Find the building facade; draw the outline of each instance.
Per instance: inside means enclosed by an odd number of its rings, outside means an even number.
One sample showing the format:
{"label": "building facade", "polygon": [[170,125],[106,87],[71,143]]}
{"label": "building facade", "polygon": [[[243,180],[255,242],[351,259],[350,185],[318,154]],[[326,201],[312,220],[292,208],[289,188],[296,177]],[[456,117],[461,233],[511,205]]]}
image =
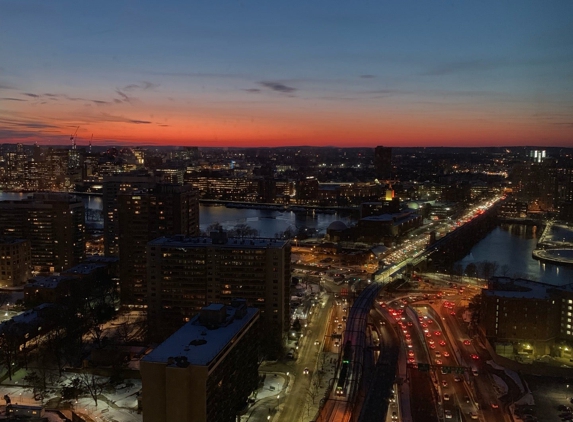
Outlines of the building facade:
{"label": "building facade", "polygon": [[149,241],[159,237],[180,234],[187,236],[199,236],[199,210],[198,199],[195,192],[191,186],[181,186],[169,184],[156,184],[153,188],[118,195],[117,203],[119,224],[120,288],[122,305],[144,306],[147,286],[146,281],[146,246]]}
{"label": "building facade", "polygon": [[0,201],[0,235],[17,237],[29,240],[31,249],[31,260],[34,270],[41,271],[59,271],[77,264],[85,258],[85,210],[82,200],[72,195],[57,193],[36,193],[32,197],[19,201]]}
{"label": "building facade", "polygon": [[535,356],[552,355],[556,354],[555,346],[560,342],[573,343],[573,289],[572,285],[556,286],[524,279],[512,279],[508,277],[494,277],[490,281],[487,289],[482,289],[482,299],[481,324],[486,336],[492,344],[509,345],[509,350],[505,350],[505,354],[515,354],[520,355],[524,358],[531,358]]}
{"label": "building facade", "polygon": [[103,206],[104,228],[104,245],[105,255],[119,257],[119,229],[120,225],[119,220],[118,197],[122,194],[129,194],[135,191],[152,187],[157,183],[156,178],[145,171],[136,171],[130,173],[105,176],[103,184]]}
{"label": "building facade", "polygon": [[152,240],[147,247],[148,272],[147,289],[148,318],[151,333],[168,333],[179,327],[199,312],[202,307],[211,302],[228,303],[235,297],[245,298],[250,306],[256,307],[260,310],[265,334],[277,344],[281,344],[283,336],[290,326],[289,315],[289,298],[291,245],[288,241],[257,238],[252,239],[230,238],[223,232],[213,232],[210,237],[192,237],[176,236]]}
{"label": "building facade", "polygon": [[141,367],[143,399],[143,422],[235,422],[239,411],[245,406],[249,395],[258,387],[258,340],[260,335],[258,331],[259,311],[255,308],[247,308],[244,300],[234,300],[231,306],[212,304],[202,309],[201,312],[141,360]]}
{"label": "building facade", "polygon": [[5,287],[13,287],[25,284],[31,273],[31,256],[30,241],[23,239],[19,239],[8,237],[0,237],[0,286]]}

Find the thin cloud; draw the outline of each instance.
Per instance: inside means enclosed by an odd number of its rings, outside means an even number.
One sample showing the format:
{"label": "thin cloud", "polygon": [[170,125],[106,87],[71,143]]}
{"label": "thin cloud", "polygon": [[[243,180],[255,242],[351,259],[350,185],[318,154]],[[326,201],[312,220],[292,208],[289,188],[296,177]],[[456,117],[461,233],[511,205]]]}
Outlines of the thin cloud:
{"label": "thin cloud", "polygon": [[[121,102],[132,103],[133,98],[124,93],[123,91],[118,88],[116,88],[115,91],[121,98],[121,100],[119,100],[120,104]],[[118,99],[113,100],[117,103],[118,101]]]}
{"label": "thin cloud", "polygon": [[15,119],[0,118],[0,124],[3,124],[9,127],[21,128],[36,129],[45,129],[50,128],[57,129],[58,127],[53,125],[47,124],[42,122],[34,121],[21,120]]}
{"label": "thin cloud", "polygon": [[160,86],[161,85],[157,84],[147,81],[143,81],[139,84],[131,84],[126,86],[122,88],[122,91],[128,91],[128,92],[136,90],[149,90],[154,89]]}
{"label": "thin cloud", "polygon": [[23,95],[34,98],[40,98],[40,95],[32,93],[23,93]]}
{"label": "thin cloud", "polygon": [[283,93],[292,93],[296,91],[297,91],[297,89],[293,87],[291,87],[279,82],[269,81],[263,81],[258,83],[261,85],[273,91]]}
{"label": "thin cloud", "polygon": [[364,74],[359,76],[361,77],[359,78],[365,79],[369,79],[376,78],[376,76],[371,74]]}
{"label": "thin cloud", "polygon": [[153,123],[151,121],[135,119],[126,118],[122,116],[118,116],[112,115],[105,113],[103,113],[98,120],[101,120],[109,122],[127,123],[138,124],[149,124]]}
{"label": "thin cloud", "polygon": [[1,100],[11,101],[15,101],[24,102],[29,101],[25,99],[15,98],[8,97],[4,97],[0,99],[3,99]]}
{"label": "thin cloud", "polygon": [[244,91],[251,93],[260,93],[261,91],[261,89],[255,88],[252,88],[248,89],[244,89]]}

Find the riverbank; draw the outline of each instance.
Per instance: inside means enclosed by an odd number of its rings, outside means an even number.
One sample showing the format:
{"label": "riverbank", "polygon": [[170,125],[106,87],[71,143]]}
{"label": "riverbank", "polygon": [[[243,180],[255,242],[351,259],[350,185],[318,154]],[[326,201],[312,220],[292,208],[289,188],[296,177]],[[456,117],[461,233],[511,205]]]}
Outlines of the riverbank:
{"label": "riverbank", "polygon": [[548,222],[544,229],[542,234],[537,244],[536,249],[532,251],[532,257],[540,261],[560,265],[573,266],[573,228],[565,224],[561,224],[553,222]]}

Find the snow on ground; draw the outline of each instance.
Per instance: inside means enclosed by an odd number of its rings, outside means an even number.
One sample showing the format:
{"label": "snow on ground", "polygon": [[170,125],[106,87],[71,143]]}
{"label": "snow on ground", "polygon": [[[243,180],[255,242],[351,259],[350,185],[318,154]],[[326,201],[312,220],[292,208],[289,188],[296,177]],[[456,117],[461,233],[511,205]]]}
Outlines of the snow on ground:
{"label": "snow on ground", "polygon": [[491,374],[492,377],[497,387],[498,397],[502,396],[508,392],[508,387],[506,383],[498,376],[494,374]]}
{"label": "snow on ground", "polygon": [[505,369],[505,373],[514,380],[514,381],[522,393],[523,393],[527,392],[521,380],[521,379],[517,373],[511,370],[507,369]]}
{"label": "snow on ground", "polygon": [[525,393],[529,391],[529,390],[525,388],[520,377],[519,376],[516,372],[505,368],[497,364],[493,361],[489,359],[486,363],[491,366],[495,369],[499,370],[503,370],[510,378],[512,378],[522,393]]}
{"label": "snow on ground", "polygon": [[267,373],[264,383],[264,386],[258,389],[257,394],[257,399],[261,399],[267,397],[280,394],[283,389],[285,385],[286,381],[283,374],[279,374]]}
{"label": "snow on ground", "polygon": [[535,405],[535,402],[532,394],[531,393],[527,393],[520,399],[516,402],[513,404],[518,405],[527,405],[531,406]]}
{"label": "snow on ground", "polygon": [[[137,413],[137,394],[141,389],[141,380],[137,379],[125,380],[127,385],[132,384],[129,388],[123,384],[123,388],[119,388],[112,392],[106,391],[101,394],[96,408],[93,398],[87,396],[81,397],[73,406],[74,410],[78,413],[88,416],[96,422],[142,422],[142,415]],[[41,405],[42,403],[34,399],[32,390],[31,388],[22,386],[23,378],[26,374],[26,370],[19,370],[13,377],[12,381],[6,379],[0,387],[0,398],[7,394],[11,399],[12,403],[16,404],[33,405]],[[44,401],[46,403],[59,397],[59,392],[61,385],[66,383],[78,374],[68,372],[63,374],[58,384],[48,394]],[[61,421],[53,415],[52,415],[53,421]]]}
{"label": "snow on ground", "polygon": [[487,360],[489,361],[485,362],[493,368],[499,370],[505,370],[505,368],[497,364],[492,360]]}

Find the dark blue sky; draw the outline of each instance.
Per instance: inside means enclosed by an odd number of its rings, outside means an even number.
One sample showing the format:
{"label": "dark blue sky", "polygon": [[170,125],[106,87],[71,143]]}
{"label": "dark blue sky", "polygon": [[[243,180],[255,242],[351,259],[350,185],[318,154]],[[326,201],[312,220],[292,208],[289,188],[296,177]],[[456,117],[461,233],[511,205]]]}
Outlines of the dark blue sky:
{"label": "dark blue sky", "polygon": [[471,1],[467,0],[405,1],[230,1],[49,1],[1,0],[0,7],[0,139],[6,142],[61,142],[74,126],[80,126],[79,137],[140,143],[192,143],[206,145],[280,144],[443,145],[522,144],[571,145],[573,130],[573,1]]}

